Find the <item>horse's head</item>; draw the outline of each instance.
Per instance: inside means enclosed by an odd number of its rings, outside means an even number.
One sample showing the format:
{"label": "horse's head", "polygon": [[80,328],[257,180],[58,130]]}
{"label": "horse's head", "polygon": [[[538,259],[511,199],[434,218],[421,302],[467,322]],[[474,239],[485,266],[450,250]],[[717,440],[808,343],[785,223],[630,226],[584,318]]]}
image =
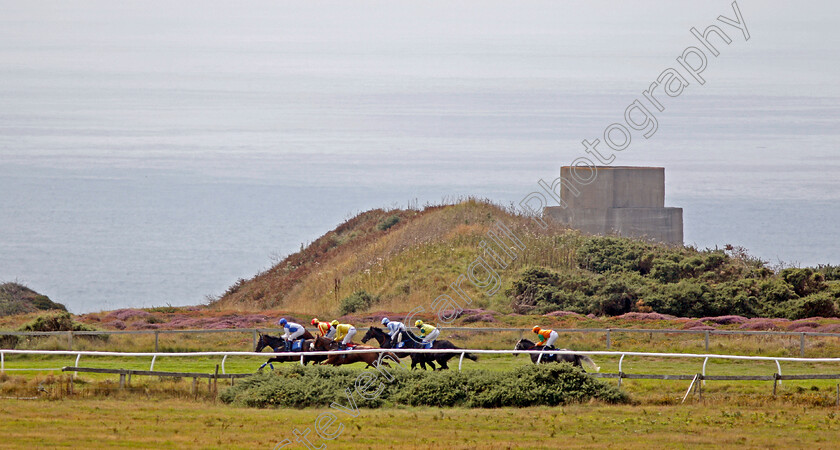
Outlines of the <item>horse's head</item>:
{"label": "horse's head", "polygon": [[371,339],[375,338],[377,333],[373,330],[378,330],[377,328],[373,327],[369,327],[369,329],[361,340],[362,343],[365,343]]}
{"label": "horse's head", "polygon": [[266,336],[261,333],[259,333],[259,339],[257,342],[256,348],[255,348],[254,352],[260,352],[267,346],[269,346],[265,337]]}
{"label": "horse's head", "polygon": [[[533,348],[534,344],[530,341],[526,339],[520,339],[516,344],[514,350],[520,351],[523,350],[529,350]],[[517,356],[519,355],[514,355]]]}
{"label": "horse's head", "polygon": [[330,349],[331,340],[324,337],[319,336],[314,339],[311,345],[311,348],[316,351],[326,351]]}

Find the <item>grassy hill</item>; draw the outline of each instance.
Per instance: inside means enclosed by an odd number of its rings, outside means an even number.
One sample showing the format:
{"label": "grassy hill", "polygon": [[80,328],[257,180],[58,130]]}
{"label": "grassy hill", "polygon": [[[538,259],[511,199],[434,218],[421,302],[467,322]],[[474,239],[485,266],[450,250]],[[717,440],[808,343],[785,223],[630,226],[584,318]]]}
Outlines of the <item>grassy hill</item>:
{"label": "grassy hill", "polygon": [[453,205],[429,207],[422,210],[372,210],[359,214],[254,278],[239,281],[210,306],[214,308],[255,311],[274,309],[321,316],[378,311],[407,312],[421,305],[429,312],[431,303],[438,295],[449,292],[449,287],[483,251],[480,244],[496,221],[500,220],[527,246],[507,268],[498,272],[503,287],[489,298],[467,282],[462,286],[473,301],[467,308],[488,308],[502,313],[541,314],[562,310],[585,314],[616,315],[632,312],[698,317],[736,314],[748,317],[784,317],[792,319],[815,316],[832,317],[840,316],[840,271],[837,267],[789,268],[774,270],[739,247],[705,250],[657,245],[619,237],[589,237],[553,224],[543,231],[530,220],[491,203],[472,199]]}
{"label": "grassy hill", "polygon": [[0,316],[5,316],[35,312],[40,311],[55,310],[66,311],[65,306],[54,302],[44,295],[40,294],[21,284],[12,282],[0,284]]}

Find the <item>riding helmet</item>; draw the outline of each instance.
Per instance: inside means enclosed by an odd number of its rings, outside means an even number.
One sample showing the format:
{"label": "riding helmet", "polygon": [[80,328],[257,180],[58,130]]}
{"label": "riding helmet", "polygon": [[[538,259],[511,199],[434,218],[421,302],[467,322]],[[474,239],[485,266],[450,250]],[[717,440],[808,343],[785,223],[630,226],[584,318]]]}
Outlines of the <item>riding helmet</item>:
{"label": "riding helmet", "polygon": [[337,327],[339,325],[339,321],[337,320],[333,320],[331,323],[331,324],[333,327]]}
{"label": "riding helmet", "polygon": [[281,318],[277,323],[283,326],[284,326],[288,323],[286,319],[285,318]]}
{"label": "riding helmet", "polygon": [[532,330],[534,334],[535,333],[539,333],[541,330],[539,326],[534,326]]}
{"label": "riding helmet", "polygon": [[415,323],[415,327],[419,327],[423,325],[424,324],[422,320],[417,320]]}
{"label": "riding helmet", "polygon": [[388,326],[386,325],[390,322],[388,318],[387,317],[383,317],[381,321],[382,325]]}
{"label": "riding helmet", "polygon": [[319,324],[319,320],[317,318],[313,318],[311,321],[311,325],[316,326]]}

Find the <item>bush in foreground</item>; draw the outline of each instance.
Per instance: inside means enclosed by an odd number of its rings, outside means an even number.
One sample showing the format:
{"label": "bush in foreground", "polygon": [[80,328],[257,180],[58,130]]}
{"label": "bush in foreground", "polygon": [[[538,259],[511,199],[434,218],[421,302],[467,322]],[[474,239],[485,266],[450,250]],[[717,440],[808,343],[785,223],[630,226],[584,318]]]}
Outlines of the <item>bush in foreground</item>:
{"label": "bush in foreground", "polygon": [[[593,398],[610,403],[624,403],[629,400],[626,394],[615,387],[590,377],[583,372],[567,364],[536,365],[524,366],[508,372],[496,372],[483,370],[430,372],[420,371],[410,372],[400,368],[392,368],[388,372],[393,379],[389,381],[385,376],[371,370],[366,371],[377,376],[377,384],[381,381],[386,386],[376,398],[366,399],[354,391],[354,398],[358,406],[374,408],[393,405],[490,408],[499,407],[553,406],[586,401]],[[219,396],[223,402],[254,407],[325,407],[334,402],[347,405],[346,389],[353,389],[361,370],[320,366],[312,367],[291,366],[282,368],[276,372],[256,375],[229,388]]]}

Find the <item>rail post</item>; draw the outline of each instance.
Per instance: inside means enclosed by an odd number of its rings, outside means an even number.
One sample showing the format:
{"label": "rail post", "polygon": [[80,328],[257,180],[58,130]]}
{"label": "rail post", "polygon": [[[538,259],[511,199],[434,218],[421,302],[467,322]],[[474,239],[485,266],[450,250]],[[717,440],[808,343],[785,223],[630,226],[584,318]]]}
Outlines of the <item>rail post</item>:
{"label": "rail post", "polygon": [[709,330],[705,330],[704,332],[705,346],[705,350],[708,351],[709,351],[709,338],[710,334]]}
{"label": "rail post", "polygon": [[155,342],[154,349],[155,353],[159,352],[159,331],[157,330],[155,330],[154,334],[155,338]]}
{"label": "rail post", "polygon": [[[77,356],[76,361],[75,359],[74,367],[79,367],[79,362],[81,357],[81,353],[80,352]],[[77,376],[77,373],[79,372],[74,372],[73,376],[74,380]]]}
{"label": "rail post", "polygon": [[622,383],[622,379],[624,375],[624,373],[622,370],[623,360],[626,354],[622,354],[619,361],[618,376],[619,374],[618,381],[618,387],[620,388]]}
{"label": "rail post", "polygon": [[255,350],[258,342],[258,331],[259,330],[255,329],[253,331],[253,347]]}
{"label": "rail post", "polygon": [[803,331],[800,335],[800,357],[804,357],[805,351],[805,334]]}
{"label": "rail post", "polygon": [[73,341],[73,331],[69,331],[67,332],[68,346],[68,351],[72,351]]}
{"label": "rail post", "polygon": [[224,355],[221,365],[222,374],[224,374],[226,373],[225,368],[225,362],[228,356],[229,355]]}
{"label": "rail post", "polygon": [[120,373],[119,383],[119,387],[120,389],[124,389],[125,388],[126,374],[124,373]]}
{"label": "rail post", "polygon": [[0,373],[6,372],[5,371],[5,353],[0,351]]}
{"label": "rail post", "polygon": [[156,359],[157,355],[153,355],[153,358],[151,362],[150,371],[154,371],[154,366]]}
{"label": "rail post", "polygon": [[218,386],[217,384],[219,372],[219,365],[217,364],[215,368],[215,371],[213,379],[213,391],[214,393],[218,393]]}
{"label": "rail post", "polygon": [[463,362],[464,356],[466,352],[462,352],[460,356],[459,363],[459,372],[460,372],[462,368],[462,364]]}
{"label": "rail post", "polygon": [[606,333],[606,349],[611,349],[611,329],[609,328],[607,328]]}

